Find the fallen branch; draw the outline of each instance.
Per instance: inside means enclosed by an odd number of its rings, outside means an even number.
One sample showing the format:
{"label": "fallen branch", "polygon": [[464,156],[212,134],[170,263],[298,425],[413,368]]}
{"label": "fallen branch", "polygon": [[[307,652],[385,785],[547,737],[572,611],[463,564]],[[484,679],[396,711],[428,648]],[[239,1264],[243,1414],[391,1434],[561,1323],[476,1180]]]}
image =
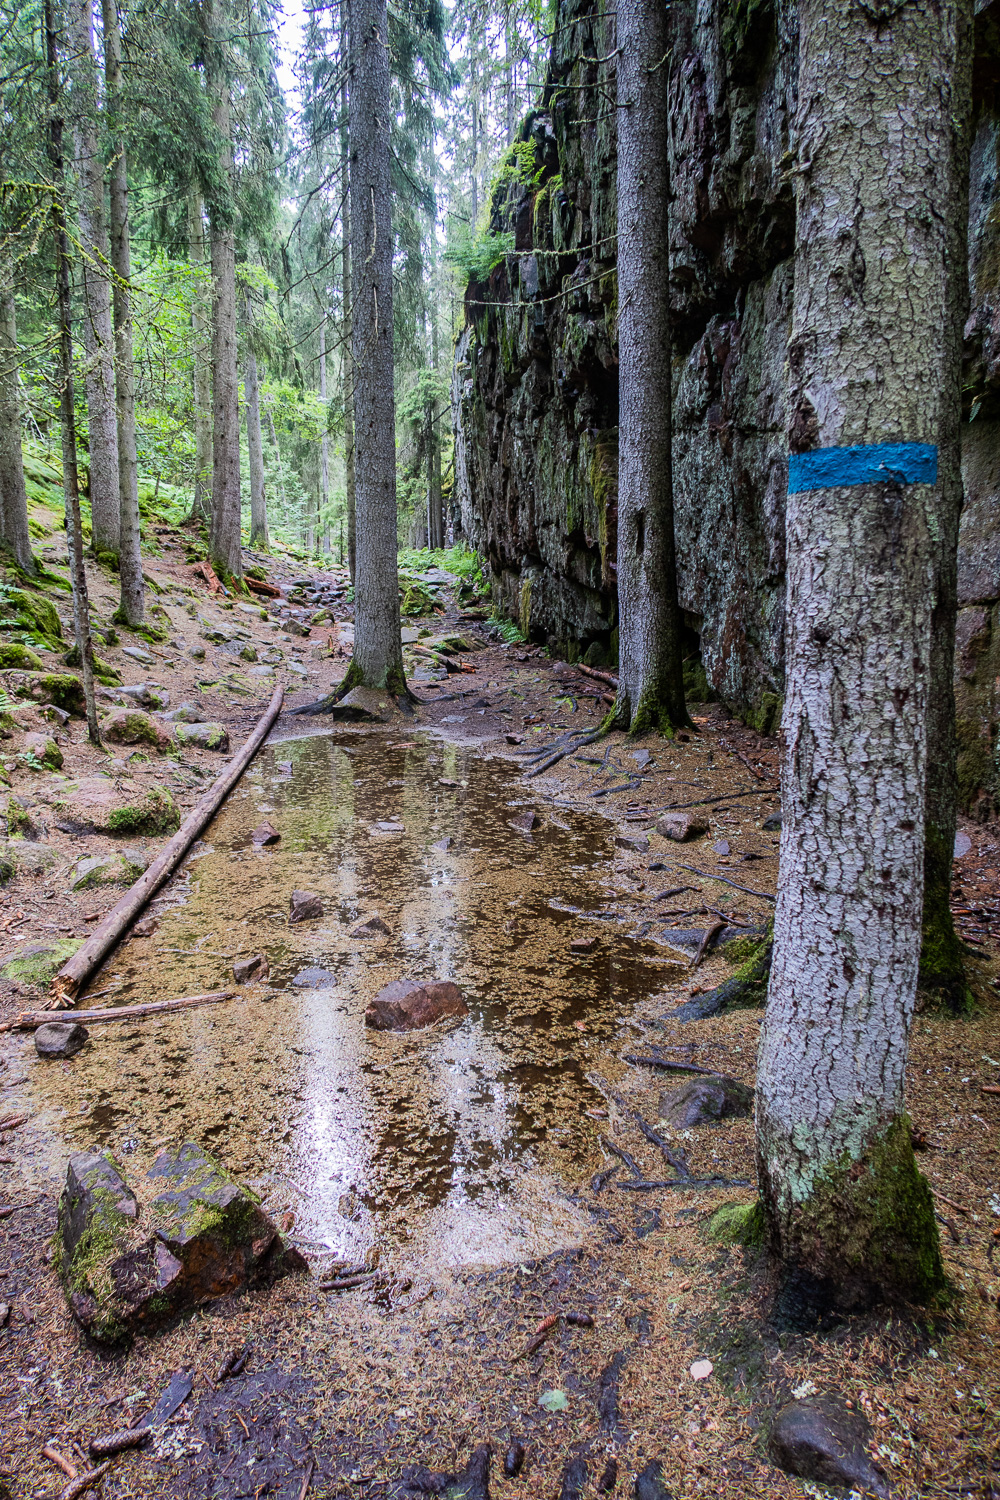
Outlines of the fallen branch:
{"label": "fallen branch", "polygon": [[53,980],[48,1009],[63,1009],[72,1006],[80,990],[99,964],[122,938],[153,895],[174,871],[239,779],[268,734],[280,712],[284,693],[283,684],[274,691],[266,712],[251,736],[195,807],[155,861],[114,907],[88,941],[62,968]]}
{"label": "fallen branch", "polygon": [[689,967],[693,969],[699,966],[708,950],[723,930],[729,925],[727,919],[718,919],[705,929],[697,951]]}
{"label": "fallen branch", "polygon": [[726,740],[720,736],[718,740],[719,745],[738,760],[759,782],[767,779],[766,774],[753,765],[746,755]]}
{"label": "fallen branch", "polygon": [[315,1459],[310,1457],[308,1461],[301,1485],[298,1494],[298,1500],[304,1500],[309,1488],[311,1480],[315,1467]]}
{"label": "fallen branch", "polygon": [[778,791],[779,787],[758,787],[749,790],[681,803],[668,804],[661,811],[688,809],[687,808],[712,805],[749,796],[762,796],[772,794]]}
{"label": "fallen branch", "polygon": [[580,663],[575,663],[573,669],[597,680],[606,683],[616,690],[619,686],[618,678],[611,674],[601,671]]}
{"label": "fallen branch", "polygon": [[970,1211],[968,1208],[950,1199],[931,1184],[931,1188],[933,1193],[936,1198],[959,1213],[967,1216]]}
{"label": "fallen branch", "polygon": [[52,1445],[47,1445],[42,1448],[42,1454],[52,1462],[70,1479],[76,1479],[78,1472],[76,1466],[57,1449]]}
{"label": "fallen branch", "polygon": [[661,1181],[634,1180],[630,1181],[618,1181],[613,1185],[621,1189],[634,1190],[711,1187],[747,1187],[751,1185],[749,1179],[730,1179],[719,1177],[697,1178],[679,1178],[671,1180]]}
{"label": "fallen branch", "polygon": [[600,730],[558,751],[542,762],[525,773],[525,779],[531,779],[549,769],[568,755],[573,755],[582,747],[594,742],[600,738],[603,732]]}
{"label": "fallen branch", "polygon": [[376,1272],[366,1274],[339,1278],[319,1283],[319,1291],[342,1291],[373,1284],[377,1278]]}
{"label": "fallen branch", "polygon": [[679,861],[673,861],[677,866],[701,877],[723,883],[753,897],[775,903],[776,897],[767,893],[763,893],[747,887],[727,877],[717,875],[686,864]]}
{"label": "fallen branch", "polygon": [[[200,1006],[219,1003],[230,999],[236,994],[233,989],[132,1006],[114,1007],[74,1012],[74,1021],[92,1023],[128,1020]],[[0,1025],[0,1031],[24,1029],[33,1029],[52,1020],[52,1013],[49,1009],[38,1012],[23,1012]]]}
{"label": "fallen branch", "polygon": [[15,1213],[34,1206],[39,1202],[44,1194],[32,1200],[29,1200],[21,1204],[9,1205],[0,1208],[0,1220],[4,1220],[10,1217]]}
{"label": "fallen branch", "polygon": [[619,1093],[609,1086],[605,1086],[603,1092],[627,1117],[631,1118],[647,1141],[659,1149],[667,1162],[681,1177],[690,1177],[690,1170],[683,1156],[674,1153],[663,1138],[645,1119],[640,1112],[629,1105]]}
{"label": "fallen branch", "polygon": [[694,1074],[713,1077],[717,1076],[717,1070],[704,1068],[696,1065],[669,1061],[655,1057],[650,1057],[628,1054],[623,1054],[623,1060],[633,1065],[650,1067],[656,1069]]}

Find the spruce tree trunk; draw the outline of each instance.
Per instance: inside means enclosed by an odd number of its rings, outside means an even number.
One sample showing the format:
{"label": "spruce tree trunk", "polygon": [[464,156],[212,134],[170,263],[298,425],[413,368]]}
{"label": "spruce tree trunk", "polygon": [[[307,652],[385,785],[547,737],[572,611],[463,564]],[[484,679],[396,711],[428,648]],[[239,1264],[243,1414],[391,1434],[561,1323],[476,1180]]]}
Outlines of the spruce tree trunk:
{"label": "spruce tree trunk", "polygon": [[31,551],[22,450],[21,405],[19,382],[19,363],[14,292],[12,286],[0,286],[0,543],[19,569],[28,574],[36,574],[37,566]]}
{"label": "spruce tree trunk", "polygon": [[265,479],[260,412],[260,396],[257,364],[254,352],[251,348],[247,354],[245,374],[245,400],[251,504],[250,547],[267,547],[269,543],[267,521]]}
{"label": "spruce tree trunk", "polygon": [[[210,361],[211,339],[211,320],[204,296],[197,296],[192,303],[192,327],[195,345],[193,384],[193,407],[195,442],[195,479],[191,518],[210,521],[213,461],[212,450],[212,374]],[[207,255],[203,202],[199,192],[193,188],[188,196],[188,229],[189,259],[192,265],[203,266]]]}
{"label": "spruce tree trunk", "polygon": [[949,273],[958,149],[968,111],[968,71],[960,66],[972,9],[967,0],[918,0],[897,9],[850,0],[802,0],[799,11],[798,191],[793,326],[789,347],[792,407],[787,522],[788,576],[781,855],[772,970],[758,1065],[757,1105],[758,1167],[770,1240],[786,1268],[805,1271],[847,1308],[882,1298],[923,1299],[943,1283],[932,1196],[914,1161],[903,1088],[920,950],[933,590],[941,570],[937,527],[957,478],[954,403],[960,381],[958,308]]}
{"label": "spruce tree trunk", "polygon": [[214,570],[224,582],[242,578],[240,462],[235,259],[235,234],[232,221],[234,168],[231,128],[231,105],[225,43],[223,39],[224,7],[217,1],[207,0],[205,13],[209,31],[206,68],[207,85],[212,105],[212,118],[220,139],[220,186],[210,209],[210,241],[213,282],[212,327],[213,426],[212,431],[213,468],[209,555]]}
{"label": "spruce tree trunk", "polygon": [[[349,107],[346,81],[341,92],[341,174],[343,203],[341,228],[342,244],[343,317],[341,342],[344,419],[345,471],[345,500],[347,516],[347,553],[350,580],[354,583],[356,576],[356,480],[355,457],[355,398],[352,323],[353,293],[351,257],[351,225],[349,135]],[[341,53],[345,59],[349,53],[346,21],[347,3],[343,0],[341,16]]]}
{"label": "spruce tree trunk", "polygon": [[80,655],[89,739],[94,746],[101,747],[94,684],[94,663],[81,517],[75,425],[70,252],[64,205],[65,179],[63,147],[62,93],[58,59],[58,41],[53,0],[44,0],[47,88],[49,111],[47,146],[53,185],[51,216],[56,259],[57,312],[59,327],[60,426],[62,439],[63,483],[76,647]]}
{"label": "spruce tree trunk", "polygon": [[[957,793],[954,676],[955,633],[957,614],[957,543],[963,496],[961,468],[961,389],[958,381],[942,393],[946,406],[942,422],[940,491],[931,636],[922,937],[918,986],[927,996],[956,1012],[968,1009],[972,998],[967,985],[961,947],[950,908]],[[971,136],[971,81],[973,38],[964,10],[959,11],[953,80],[954,168],[949,178],[952,197],[946,220],[950,241],[947,253],[948,295],[952,303],[943,332],[945,339],[958,343],[945,357],[960,367],[962,334],[968,312],[969,151]]]}
{"label": "spruce tree trunk", "polygon": [[119,551],[120,603],[117,618],[133,628],[144,622],[144,590],[140,544],[131,304],[131,269],[127,166],[122,117],[121,38],[116,0],[102,0],[106,84],[114,147],[110,172],[110,257],[115,276],[113,299],[115,346],[116,408],[119,481]]}
{"label": "spruce tree trunk", "polygon": [[393,363],[392,280],[393,237],[392,233],[389,137],[391,110],[386,0],[350,0],[349,27],[351,65],[349,91],[351,168],[350,185],[354,283],[352,322],[356,440],[356,516],[355,634],[353,659],[344,680],[345,689],[359,684],[405,694],[398,592]]}
{"label": "spruce tree trunk", "polygon": [[669,204],[667,18],[662,0],[641,0],[617,11],[618,143],[617,147],[619,346],[619,475],[617,577],[619,622],[619,693],[610,721],[637,735],[654,728],[668,734],[688,722],[684,697],[674,535],[671,445],[672,408],[668,230]]}
{"label": "spruce tree trunk", "polygon": [[91,0],[68,0],[71,93],[78,186],[80,240],[83,252],[84,314],[84,344],[87,356],[86,387],[89,442],[89,482],[93,552],[118,554],[120,537],[120,508],[110,262],[105,206],[104,164],[98,146],[97,68],[93,42]]}
{"label": "spruce tree trunk", "polygon": [[327,539],[325,550],[329,553],[329,521],[327,517],[327,509],[329,502],[329,451],[327,397],[327,350],[326,345],[327,321],[325,313],[320,328],[319,372],[320,382],[320,397],[323,410],[323,425],[320,448],[320,514],[318,520],[319,534]]}

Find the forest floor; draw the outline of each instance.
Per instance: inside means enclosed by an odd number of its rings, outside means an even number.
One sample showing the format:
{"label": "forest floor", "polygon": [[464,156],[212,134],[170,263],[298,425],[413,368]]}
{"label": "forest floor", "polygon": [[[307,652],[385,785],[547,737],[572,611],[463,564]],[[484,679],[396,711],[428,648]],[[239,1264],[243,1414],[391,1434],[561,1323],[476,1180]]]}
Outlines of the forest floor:
{"label": "forest floor", "polygon": [[[462,673],[415,685],[421,701],[412,720],[340,730],[337,746],[377,772],[367,794],[376,818],[411,774],[475,800],[476,830],[538,813],[535,829],[512,830],[493,861],[505,899],[483,916],[469,984],[510,986],[510,1017],[536,1009],[555,1051],[492,1081],[486,1112],[516,1077],[515,1119],[543,1100],[542,1127],[504,1136],[502,1152],[466,1163],[471,1182],[519,1180],[521,1225],[500,1192],[476,1218],[453,1169],[478,1060],[451,1030],[439,1074],[453,1091],[418,1107],[453,1111],[443,1169],[460,1234],[404,1183],[421,1172],[418,1145],[392,1179],[394,1209],[343,1230],[365,1237],[410,1296],[318,1290],[324,1251],[309,1255],[313,1271],[219,1303],[112,1354],[87,1343],[69,1313],[50,1251],[68,1142],[148,1153],[168,1108],[129,1081],[129,1052],[113,1052],[121,1089],[97,1090],[93,1042],[69,1063],[37,1060],[28,1033],[0,1036],[0,1497],[55,1496],[68,1481],[42,1450],[47,1447],[84,1472],[89,1437],[141,1418],[179,1370],[193,1373],[193,1391],[147,1449],[117,1458],[95,1492],[106,1497],[379,1497],[392,1494],[407,1464],[455,1472],[482,1441],[495,1445],[491,1494],[556,1499],[567,1459],[586,1459],[588,1498],[614,1456],[623,1495],[647,1459],[658,1458],[672,1496],[776,1497],[826,1493],[778,1470],[767,1455],[767,1431],[779,1406],[814,1392],[836,1394],[871,1422],[871,1453],[897,1496],[998,1496],[998,1213],[997,903],[1000,896],[1000,841],[996,825],[963,825],[955,893],[978,1008],[967,1018],[922,1011],[914,1027],[908,1103],[938,1210],[952,1298],[939,1309],[813,1321],[776,1302],[764,1265],[750,1253],[709,1242],[704,1226],[720,1202],[752,1200],[749,1187],[627,1191],[628,1168],[601,1143],[602,1135],[656,1180],[666,1167],[635,1121],[636,1111],[685,1154],[694,1178],[754,1179],[752,1120],[739,1118],[671,1133],[658,1118],[662,1095],[684,1078],[634,1060],[655,1053],[752,1083],[761,1012],[750,1008],[685,1022],[670,1013],[733,972],[723,948],[694,968],[690,937],[671,948],[670,932],[767,923],[777,874],[777,834],[761,826],[777,809],[778,749],[713,704],[694,709],[695,731],[670,743],[609,738],[527,780],[517,753],[602,717],[601,683],[460,615],[450,589],[445,616],[407,624],[476,638]],[[97,648],[128,684],[153,683],[227,728],[235,748],[260,716],[275,680],[238,657],[240,642],[204,643],[198,632],[246,626],[259,659],[280,651],[289,709],[319,698],[344,672],[349,631],[307,624],[312,610],[275,600],[267,618],[225,605],[182,560],[185,534],[161,528],[159,556],[147,562],[168,641]],[[21,708],[1,754],[30,839],[56,856],[47,868],[15,876],[0,893],[0,1021],[42,1000],[45,991],[5,967],[23,949],[81,940],[121,892],[111,886],[72,891],[68,874],[80,856],[110,852],[123,841],[59,828],[65,780],[97,775],[171,789],[183,816],[225,757],[190,746],[170,755],[90,748],[79,718],[57,731],[64,763],[58,776],[23,758],[23,735],[54,730],[38,709]],[[152,931],[127,941],[89,988],[99,994],[109,977],[133,995],[181,994],[227,983],[229,957],[249,940],[237,901],[210,934],[231,953],[167,960]],[[196,853],[238,846],[226,831],[274,792],[275,755],[312,754],[302,736],[330,734],[329,720],[282,715],[252,796],[229,807]],[[232,1171],[250,1173],[268,1152],[250,1102],[247,1130],[192,1115]],[[360,989],[405,974],[413,952],[389,939],[372,958],[344,948]],[[669,843],[652,826],[662,809],[705,800],[709,832],[689,844]],[[322,1242],[318,1167],[280,1207]],[[165,933],[197,906],[190,863],[156,918]],[[200,1089],[198,1049],[187,1063],[174,1051],[172,1110]],[[117,580],[94,566],[89,573],[97,621],[111,620]],[[301,1062],[292,1048],[244,1083],[265,1094]],[[250,1341],[247,1372],[216,1387],[224,1353]],[[267,559],[268,578],[284,590],[314,570]],[[372,866],[371,895],[387,912],[395,898],[386,864]],[[521,1476],[505,1479],[499,1460],[513,1439],[528,1448]],[[592,1327],[558,1320],[533,1354],[526,1347],[544,1318],[589,1313]],[[471,888],[490,884],[471,839],[464,869]],[[591,998],[563,1013],[558,989],[568,985]],[[597,933],[592,951],[568,960],[569,942]],[[380,1131],[379,1153],[391,1157],[402,1137]],[[453,922],[473,954],[476,921]],[[523,895],[534,872],[550,905]],[[487,1040],[503,1050],[503,1007]],[[245,999],[228,1030],[250,1026]],[[149,856],[163,841],[135,838]]]}

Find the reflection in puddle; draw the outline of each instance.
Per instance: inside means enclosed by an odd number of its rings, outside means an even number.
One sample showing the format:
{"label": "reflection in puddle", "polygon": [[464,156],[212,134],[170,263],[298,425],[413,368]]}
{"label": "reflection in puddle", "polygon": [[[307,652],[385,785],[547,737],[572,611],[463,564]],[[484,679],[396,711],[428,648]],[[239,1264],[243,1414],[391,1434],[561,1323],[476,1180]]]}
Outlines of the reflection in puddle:
{"label": "reflection in puddle", "polygon": [[[407,1258],[434,1264],[487,1264],[531,1256],[580,1239],[581,1223],[564,1190],[578,1179],[587,1136],[581,1113],[599,1100],[585,1080],[591,1054],[636,1001],[660,988],[673,967],[650,946],[634,943],[611,922],[598,928],[579,913],[599,914],[606,899],[600,880],[610,851],[607,824],[566,813],[525,836],[507,825],[522,795],[507,771],[465,749],[418,737],[395,745],[382,736],[342,732],[281,741],[266,747],[169,890],[156,902],[160,926],[151,937],[131,940],[114,955],[94,987],[118,982],[115,1003],[161,999],[227,985],[233,960],[263,951],[269,959],[271,993],[132,1025],[96,1028],[69,1073],[43,1065],[28,1068],[38,1103],[56,1115],[62,1151],[97,1142],[145,1158],[166,1140],[197,1139],[258,1188],[273,1211],[294,1207],[297,1239],[355,1257],[373,1244],[407,1245]],[[362,1020],[368,1000],[391,979],[452,978],[465,993],[471,1014],[460,1022],[402,1035],[366,1031]],[[294,888],[320,894],[324,917],[288,928],[289,894]],[[351,938],[350,926],[377,913],[389,927],[389,937]],[[265,814],[282,835],[280,844],[256,850],[250,833]],[[597,932],[595,952],[571,956],[570,938]]]}

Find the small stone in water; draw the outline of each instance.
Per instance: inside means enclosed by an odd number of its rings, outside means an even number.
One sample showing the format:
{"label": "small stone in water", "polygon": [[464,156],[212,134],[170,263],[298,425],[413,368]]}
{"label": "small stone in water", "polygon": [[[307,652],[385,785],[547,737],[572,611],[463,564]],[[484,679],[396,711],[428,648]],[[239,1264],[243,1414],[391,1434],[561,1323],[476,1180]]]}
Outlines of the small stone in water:
{"label": "small stone in water", "polygon": [[366,939],[390,934],[390,929],[381,917],[376,914],[362,920],[350,929],[349,935],[354,938]]}
{"label": "small stone in water", "polygon": [[59,1059],[72,1057],[83,1047],[89,1036],[88,1031],[80,1023],[52,1022],[38,1027],[34,1033],[34,1042],[37,1054],[41,1057]]}
{"label": "small stone in water", "polygon": [[540,819],[534,811],[529,809],[518,814],[509,820],[509,825],[517,831],[528,833],[532,832],[540,823]]}
{"label": "small stone in water", "polygon": [[526,1451],[524,1444],[518,1441],[513,1441],[506,1451],[503,1462],[503,1469],[505,1476],[511,1478],[519,1474],[523,1465]]}
{"label": "small stone in water", "polygon": [[233,966],[233,973],[235,981],[240,984],[245,984],[257,981],[263,981],[269,977],[269,965],[266,956],[262,954],[257,954],[252,957],[237,961]]}
{"label": "small stone in water", "polygon": [[302,891],[292,891],[290,899],[290,907],[289,926],[303,921],[322,917],[324,913],[323,905],[319,896],[314,893]]}
{"label": "small stone in water", "polygon": [[573,953],[591,953],[597,946],[597,941],[596,937],[572,939],[570,943],[570,951]]}
{"label": "small stone in water", "polygon": [[280,840],[281,835],[268,821],[264,821],[253,830],[252,840],[255,845],[264,846],[274,844]]}

